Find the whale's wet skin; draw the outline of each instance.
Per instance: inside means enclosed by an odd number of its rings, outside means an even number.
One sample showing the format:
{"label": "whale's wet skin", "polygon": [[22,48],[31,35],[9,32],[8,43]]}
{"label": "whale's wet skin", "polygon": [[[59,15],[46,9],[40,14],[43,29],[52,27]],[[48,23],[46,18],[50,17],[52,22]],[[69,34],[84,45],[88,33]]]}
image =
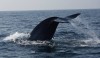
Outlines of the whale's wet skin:
{"label": "whale's wet skin", "polygon": [[[49,57],[50,58],[99,58],[100,56],[100,14],[100,10],[62,10],[58,11],[16,11],[18,12],[13,11],[7,12],[8,11],[3,12],[0,12],[0,58],[45,58]],[[54,16],[61,17],[66,17],[66,16],[74,14],[75,13],[81,13],[81,15],[73,20],[70,21],[70,23],[60,23],[57,28],[55,33],[54,36],[51,41],[33,41],[27,40],[30,36],[30,34],[33,29],[37,25],[42,21],[47,18],[50,17]]]}

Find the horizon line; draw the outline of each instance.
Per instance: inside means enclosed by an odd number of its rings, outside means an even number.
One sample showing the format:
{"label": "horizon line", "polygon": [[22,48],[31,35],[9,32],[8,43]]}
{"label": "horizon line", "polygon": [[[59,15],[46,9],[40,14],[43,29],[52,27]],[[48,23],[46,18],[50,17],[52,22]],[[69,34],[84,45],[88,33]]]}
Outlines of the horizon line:
{"label": "horizon line", "polygon": [[20,10],[0,10],[0,12],[2,11],[49,11],[56,10],[54,11],[59,10],[87,10],[92,9],[90,10],[100,9],[100,8],[82,8],[84,9],[79,8],[81,9],[77,8],[75,9],[28,9],[30,10],[26,9],[24,10],[24,9],[22,10],[18,9]]}

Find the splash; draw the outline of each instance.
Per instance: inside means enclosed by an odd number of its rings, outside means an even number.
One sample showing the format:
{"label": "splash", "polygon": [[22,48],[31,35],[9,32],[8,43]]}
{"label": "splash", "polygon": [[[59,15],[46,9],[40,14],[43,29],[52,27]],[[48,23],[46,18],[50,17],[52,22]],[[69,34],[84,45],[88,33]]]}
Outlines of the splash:
{"label": "splash", "polygon": [[27,40],[30,36],[30,34],[28,33],[23,33],[15,32],[15,33],[10,35],[3,39],[4,42],[12,42],[22,45],[42,45],[42,46],[44,45],[47,46],[45,45],[53,47],[55,44],[53,44],[49,41],[31,41]]}
{"label": "splash", "polygon": [[18,40],[26,39],[30,37],[30,34],[21,33],[17,32],[14,32],[16,33],[9,35],[11,36],[8,36],[2,40],[7,41],[12,41],[16,42]]}
{"label": "splash", "polygon": [[87,35],[86,38],[87,38],[85,42],[88,43],[96,43],[94,44],[99,43],[100,43],[100,41],[94,30],[93,31],[90,25],[89,27],[89,23],[87,21],[83,20],[80,19],[82,18],[77,17],[79,18],[77,18],[74,20],[70,21],[71,25],[79,31],[85,35]]}

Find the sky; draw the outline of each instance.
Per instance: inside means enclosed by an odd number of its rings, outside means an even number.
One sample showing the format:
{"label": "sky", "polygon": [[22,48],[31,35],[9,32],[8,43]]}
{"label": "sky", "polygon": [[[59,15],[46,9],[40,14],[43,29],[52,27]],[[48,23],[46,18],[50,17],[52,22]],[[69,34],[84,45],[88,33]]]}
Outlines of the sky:
{"label": "sky", "polygon": [[0,0],[0,11],[6,11],[21,10],[58,10],[65,9],[63,10],[70,9],[100,9],[100,0]]}

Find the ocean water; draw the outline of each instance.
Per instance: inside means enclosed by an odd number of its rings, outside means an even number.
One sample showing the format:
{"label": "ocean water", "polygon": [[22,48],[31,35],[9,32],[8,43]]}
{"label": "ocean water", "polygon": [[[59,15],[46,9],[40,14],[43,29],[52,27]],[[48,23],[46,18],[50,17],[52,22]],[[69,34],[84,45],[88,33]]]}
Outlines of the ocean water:
{"label": "ocean water", "polygon": [[[35,11],[0,11],[0,58],[100,58],[100,9],[91,9],[85,10],[80,9],[82,10],[57,10]],[[69,15],[75,14],[76,13],[81,13],[81,15],[74,19],[69,22],[71,23],[60,23],[57,29],[56,30],[54,37],[52,41],[53,42],[41,41],[28,41],[27,39],[29,38],[30,34],[30,33],[34,28],[37,24],[38,24],[43,20],[49,17],[55,16],[64,17],[68,16]]]}

